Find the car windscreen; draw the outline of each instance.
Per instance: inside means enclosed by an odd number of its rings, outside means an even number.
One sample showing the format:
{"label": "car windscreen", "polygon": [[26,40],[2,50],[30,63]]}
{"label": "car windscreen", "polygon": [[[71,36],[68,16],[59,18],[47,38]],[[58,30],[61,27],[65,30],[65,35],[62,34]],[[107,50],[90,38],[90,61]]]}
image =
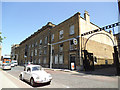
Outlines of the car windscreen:
{"label": "car windscreen", "polygon": [[37,71],[42,69],[38,66],[34,67],[32,67],[32,71]]}
{"label": "car windscreen", "polygon": [[3,66],[10,66],[10,64],[3,64]]}

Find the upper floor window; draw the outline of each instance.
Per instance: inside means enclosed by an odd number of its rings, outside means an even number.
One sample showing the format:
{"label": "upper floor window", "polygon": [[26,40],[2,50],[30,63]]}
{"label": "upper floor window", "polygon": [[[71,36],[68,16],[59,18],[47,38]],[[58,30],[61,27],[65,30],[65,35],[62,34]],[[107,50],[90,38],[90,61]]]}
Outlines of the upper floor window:
{"label": "upper floor window", "polygon": [[62,39],[63,37],[63,31],[62,29],[59,33],[59,38]]}
{"label": "upper floor window", "polygon": [[59,47],[59,51],[62,52],[63,50],[63,44],[60,44]]}
{"label": "upper floor window", "polygon": [[32,44],[32,47],[34,47],[34,44]]}
{"label": "upper floor window", "polygon": [[37,41],[35,44],[35,48],[37,45]]}
{"label": "upper floor window", "polygon": [[43,64],[46,64],[46,57],[44,57],[43,62]]}
{"label": "upper floor window", "polygon": [[39,49],[39,56],[42,55],[42,51],[43,50]]}
{"label": "upper floor window", "polygon": [[37,49],[35,49],[35,56],[37,56]]}
{"label": "upper floor window", "polygon": [[33,56],[33,50],[31,50],[31,56]]}
{"label": "upper floor window", "polygon": [[44,47],[44,54],[47,54],[47,47]]}
{"label": "upper floor window", "polygon": [[54,41],[54,34],[52,34],[51,39],[51,41]]}
{"label": "upper floor window", "polygon": [[40,45],[42,45],[42,40],[40,40]]}
{"label": "upper floor window", "polygon": [[71,25],[70,28],[70,35],[73,35],[74,33],[74,25]]}
{"label": "upper floor window", "polygon": [[47,37],[45,37],[45,44],[47,44]]}

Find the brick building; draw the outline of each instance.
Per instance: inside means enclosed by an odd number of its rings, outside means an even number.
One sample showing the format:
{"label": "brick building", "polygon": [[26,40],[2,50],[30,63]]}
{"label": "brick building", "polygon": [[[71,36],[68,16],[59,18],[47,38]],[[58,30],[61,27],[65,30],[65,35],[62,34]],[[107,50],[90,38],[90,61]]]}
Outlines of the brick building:
{"label": "brick building", "polygon": [[[89,35],[83,36],[81,39],[81,34],[83,34],[83,33],[97,29],[99,29],[101,28],[91,22],[90,21],[90,17],[88,12],[86,11],[85,10],[84,17],[82,17],[80,16],[80,12],[77,13],[71,17],[57,25],[53,24],[50,22],[48,22],[48,24],[44,26],[36,32],[27,38],[18,45],[20,46],[16,48],[16,53],[18,56],[18,63],[21,65],[29,61],[35,63],[35,64],[39,64],[45,67],[50,67],[51,57],[51,50],[52,52],[52,67],[55,68],[62,68],[71,69],[71,63],[74,63],[75,69],[81,69],[83,66],[83,62],[81,50],[83,50],[84,49],[86,40],[91,36]],[[87,52],[92,53],[94,58],[96,58],[94,62],[96,66],[97,65],[108,64],[113,64],[113,44],[111,40],[107,35],[109,35],[114,41],[113,37],[114,38],[113,34],[111,32],[107,32],[103,30],[100,32],[103,34],[97,34],[95,35],[89,39],[86,45],[86,48]],[[77,40],[77,44],[75,45],[73,41],[73,39]],[[52,49],[51,47],[52,44]]]}

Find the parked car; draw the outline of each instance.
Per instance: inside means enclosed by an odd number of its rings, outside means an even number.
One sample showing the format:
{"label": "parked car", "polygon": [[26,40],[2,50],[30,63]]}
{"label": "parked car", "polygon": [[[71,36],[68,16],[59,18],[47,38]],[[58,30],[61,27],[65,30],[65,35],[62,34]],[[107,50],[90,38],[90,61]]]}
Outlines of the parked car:
{"label": "parked car", "polygon": [[11,64],[5,63],[2,64],[2,69],[5,70],[9,70],[7,69],[11,70]]}
{"label": "parked car", "polygon": [[14,67],[15,66],[13,62],[11,62],[11,67]]}
{"label": "parked car", "polygon": [[18,65],[17,60],[13,60],[11,61],[15,64],[13,65],[16,66]]}
{"label": "parked car", "polygon": [[44,70],[40,65],[28,65],[26,66],[25,67],[25,71],[21,72],[19,77],[21,81],[22,80],[25,80],[29,82],[30,82],[31,85],[34,86],[37,84],[44,83],[49,83],[49,85],[52,79],[52,76],[48,73],[45,71]]}

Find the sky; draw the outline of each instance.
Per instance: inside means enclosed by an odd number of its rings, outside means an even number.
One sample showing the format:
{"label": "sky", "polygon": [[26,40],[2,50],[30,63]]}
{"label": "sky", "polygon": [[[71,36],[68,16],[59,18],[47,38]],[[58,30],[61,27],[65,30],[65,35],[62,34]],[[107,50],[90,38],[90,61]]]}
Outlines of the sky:
{"label": "sky", "polygon": [[[0,28],[0,32],[2,32],[2,36],[7,38],[3,40],[2,47],[2,53],[3,57],[5,54],[10,54],[11,50],[11,45],[14,44],[20,44],[20,42],[24,40],[29,36],[45,25],[49,22],[51,22],[56,25],[67,19],[75,14],[75,13],[80,12],[82,17],[84,16],[84,12],[85,10],[89,12],[90,17],[90,21],[100,27],[101,27],[118,22],[118,6],[117,2],[2,2],[2,14],[1,12],[2,18],[1,22],[2,24],[2,31]],[[117,29],[115,29],[116,34],[117,33]]]}

